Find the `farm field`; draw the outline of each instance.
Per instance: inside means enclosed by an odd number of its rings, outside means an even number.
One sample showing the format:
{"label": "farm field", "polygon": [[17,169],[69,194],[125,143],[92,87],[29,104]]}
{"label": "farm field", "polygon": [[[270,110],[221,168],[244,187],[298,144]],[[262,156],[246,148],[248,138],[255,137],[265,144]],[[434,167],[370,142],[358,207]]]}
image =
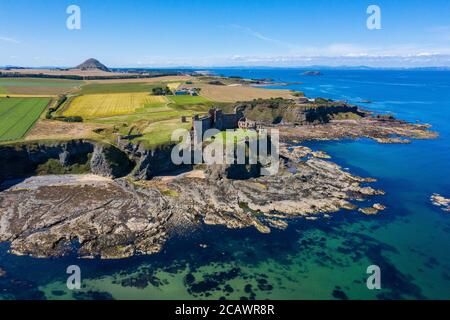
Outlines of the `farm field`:
{"label": "farm field", "polygon": [[134,82],[111,82],[109,83],[93,83],[87,84],[81,87],[80,94],[86,95],[87,94],[95,94],[118,93],[125,93],[144,92],[148,93],[152,91],[152,89],[163,84],[159,83]]}
{"label": "farm field", "polygon": [[258,88],[247,86],[225,86],[205,84],[201,83],[194,85],[201,88],[201,96],[214,101],[226,102],[230,102],[247,101],[260,98],[263,99],[277,98],[294,99],[294,97],[289,90],[275,90],[262,88]]}
{"label": "farm field", "polygon": [[0,94],[21,95],[55,95],[65,93],[76,90],[79,86],[83,84],[83,81],[54,79],[30,78],[0,78]]}
{"label": "farm field", "polygon": [[140,92],[136,93],[125,93],[103,94],[89,94],[76,97],[65,110],[63,110],[62,115],[67,117],[72,116],[80,116],[87,119],[120,115],[132,114],[137,112],[160,111],[169,110],[166,106],[169,101],[163,96],[152,96],[144,92]]}
{"label": "farm field", "polygon": [[0,141],[5,141],[21,139],[33,125],[45,109],[50,101],[50,98],[0,98]]}
{"label": "farm field", "polygon": [[87,80],[86,83],[89,84],[102,84],[125,83],[152,83],[175,82],[179,82],[192,81],[193,77],[186,75],[173,75],[171,76],[162,76],[146,78],[142,78],[120,79],[97,80]]}
{"label": "farm field", "polygon": [[[5,121],[14,121],[2,116],[0,140],[21,139],[26,133],[26,140],[88,138],[101,140],[115,143],[117,135],[133,136],[132,141],[151,147],[169,142],[171,134],[177,128],[190,128],[191,122],[189,118],[197,114],[205,114],[212,107],[218,107],[227,110],[231,102],[273,97],[291,97],[289,90],[271,90],[238,85],[234,86],[217,86],[206,83],[209,79],[204,80],[187,76],[168,76],[142,79],[90,80],[86,81],[32,78],[0,78],[0,99],[9,101],[0,110],[3,114],[11,101],[20,101],[20,107],[15,112],[16,118],[21,115],[26,121],[20,120],[18,126],[9,127]],[[70,123],[57,120],[41,119],[33,125],[50,99],[60,94],[67,94],[67,99],[54,114],[55,118],[80,116],[84,121],[80,123]],[[152,88],[169,86],[172,91],[180,87],[198,87],[202,89],[199,96],[182,95],[178,96],[151,96]],[[34,110],[38,114],[26,113],[27,107],[38,98],[45,102],[43,106]],[[188,117],[188,122],[181,123],[181,116]],[[186,85],[187,80],[190,84]]]}
{"label": "farm field", "polygon": [[201,96],[200,96],[180,95],[178,96],[172,96],[168,97],[172,102],[178,105],[189,105],[202,104],[211,102],[211,101]]}

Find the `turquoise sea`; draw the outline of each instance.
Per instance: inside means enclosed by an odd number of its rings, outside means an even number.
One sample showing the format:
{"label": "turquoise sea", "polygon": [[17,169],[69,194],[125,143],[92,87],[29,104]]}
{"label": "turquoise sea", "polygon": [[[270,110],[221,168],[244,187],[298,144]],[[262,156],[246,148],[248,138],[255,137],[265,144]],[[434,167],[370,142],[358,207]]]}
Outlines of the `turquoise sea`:
{"label": "turquoise sea", "polygon": [[[7,244],[0,244],[0,266],[6,273],[0,280],[0,298],[5,299],[280,299],[450,299],[450,214],[431,204],[430,197],[434,192],[450,198],[450,71],[376,70],[322,70],[324,76],[303,76],[301,69],[214,69],[214,73],[252,78],[270,78],[280,82],[303,82],[286,87],[306,92],[306,96],[348,100],[373,111],[392,114],[401,119],[429,123],[439,134],[439,139],[416,141],[408,145],[383,145],[364,139],[352,141],[310,142],[308,147],[325,151],[332,156],[332,160],[356,174],[379,179],[373,186],[386,190],[387,194],[369,199],[368,203],[380,202],[388,206],[387,210],[375,216],[366,216],[357,212],[341,211],[324,220],[292,220],[288,229],[283,231],[276,230],[267,235],[258,233],[255,229],[229,230],[220,226],[203,226],[187,234],[174,234],[160,254],[114,261],[80,260],[75,257],[56,259],[37,259],[9,255]],[[79,265],[82,271],[82,290],[71,291],[66,288],[66,268],[72,264]],[[378,265],[381,270],[381,290],[369,290],[366,285],[368,265]],[[373,103],[360,103],[368,99]]]}

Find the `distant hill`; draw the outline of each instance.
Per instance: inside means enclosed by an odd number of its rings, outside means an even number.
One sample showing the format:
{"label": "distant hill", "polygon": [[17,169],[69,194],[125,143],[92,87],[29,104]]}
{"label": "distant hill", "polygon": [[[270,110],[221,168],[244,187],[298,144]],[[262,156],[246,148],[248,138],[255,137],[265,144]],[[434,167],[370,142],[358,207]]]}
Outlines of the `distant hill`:
{"label": "distant hill", "polygon": [[86,70],[92,71],[93,70],[99,70],[107,72],[112,72],[106,66],[97,60],[92,58],[90,59],[89,59],[84,62],[76,67],[75,69]]}

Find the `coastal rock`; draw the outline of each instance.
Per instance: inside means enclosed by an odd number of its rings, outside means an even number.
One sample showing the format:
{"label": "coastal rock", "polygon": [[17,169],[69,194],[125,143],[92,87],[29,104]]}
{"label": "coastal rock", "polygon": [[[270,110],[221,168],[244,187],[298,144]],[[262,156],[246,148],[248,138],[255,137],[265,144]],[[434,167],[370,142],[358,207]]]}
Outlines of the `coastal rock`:
{"label": "coastal rock", "polygon": [[381,144],[410,144],[411,142],[411,140],[407,139],[389,137],[385,137],[383,138],[372,138],[376,141]]}
{"label": "coastal rock", "polygon": [[450,212],[450,198],[446,198],[440,195],[440,194],[435,193],[431,196],[430,200],[432,201],[432,204],[436,206],[441,208],[443,211]]}
{"label": "coastal rock", "polygon": [[331,157],[326,153],[322,151],[316,151],[311,153],[313,157],[324,159],[331,159]]}
{"label": "coastal rock", "polygon": [[375,215],[379,213],[379,211],[383,211],[387,208],[384,205],[377,203],[370,207],[365,208],[361,208],[357,211],[359,211],[365,214],[366,215]]}
{"label": "coastal rock", "polygon": [[280,138],[284,141],[291,141],[295,139],[299,141],[316,140],[332,140],[365,138],[369,138],[381,143],[410,143],[410,139],[432,139],[438,136],[437,132],[430,131],[428,125],[418,124],[413,124],[400,120],[371,117],[366,117],[360,119],[338,120],[333,120],[328,123],[317,125],[308,125],[296,126],[280,125],[276,127],[280,130]]}
{"label": "coastal rock", "polygon": [[366,215],[376,215],[379,211],[376,209],[372,207],[369,207],[365,208],[361,208],[357,211],[359,211],[365,214]]}
{"label": "coastal rock", "polygon": [[373,205],[373,208],[379,211],[384,211],[386,208],[387,207],[381,204],[377,203]]}

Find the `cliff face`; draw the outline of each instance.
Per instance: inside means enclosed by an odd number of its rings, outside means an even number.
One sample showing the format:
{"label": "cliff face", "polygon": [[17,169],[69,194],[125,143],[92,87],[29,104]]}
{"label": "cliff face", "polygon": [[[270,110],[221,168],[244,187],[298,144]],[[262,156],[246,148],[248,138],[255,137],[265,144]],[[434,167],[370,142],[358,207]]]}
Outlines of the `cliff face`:
{"label": "cliff face", "polygon": [[[75,141],[50,143],[46,142],[26,143],[19,145],[0,146],[0,183],[6,180],[16,179],[41,174],[84,173],[91,173],[105,177],[118,178],[130,174],[135,180],[146,180],[162,173],[172,172],[185,167],[173,164],[171,157],[172,146],[162,146],[152,150],[146,150],[137,145],[120,146],[120,149],[114,146],[91,141],[77,140]],[[79,171],[73,172],[73,167]]]}
{"label": "cliff face", "polygon": [[352,114],[358,117],[364,117],[365,113],[359,110],[356,106],[343,105],[341,106],[322,106],[303,108],[295,107],[289,108],[283,112],[283,120],[285,123],[298,124],[311,124],[326,123],[330,121],[334,116],[341,114]]}
{"label": "cliff face", "polygon": [[[61,169],[68,168],[72,166],[81,166],[92,173],[107,177],[120,177],[129,173],[132,168],[132,163],[124,153],[113,146],[88,141],[78,140],[77,141],[46,143],[31,143],[19,145],[3,146],[0,147],[0,183],[5,180],[11,179],[15,179],[37,174],[39,169],[41,174],[49,173],[57,167]],[[45,172],[45,170],[50,170],[50,172]],[[52,166],[47,165],[51,162]]]}
{"label": "cliff face", "polygon": [[155,149],[149,150],[139,150],[132,153],[132,157],[136,160],[136,165],[133,171],[132,176],[137,180],[145,180],[150,179],[158,174],[172,172],[183,168],[183,166],[175,165],[171,158],[171,152],[174,145],[168,145],[164,146],[161,146]]}
{"label": "cliff face", "polygon": [[275,99],[271,100],[257,100],[250,102],[237,103],[236,108],[243,112],[246,117],[252,120],[267,124],[276,124],[280,123],[287,124],[310,124],[327,123],[336,116],[343,114],[350,114],[355,117],[363,117],[367,115],[366,112],[359,110],[357,106],[349,105],[344,103],[341,105],[336,104],[328,106],[326,105],[301,105],[282,99]]}

